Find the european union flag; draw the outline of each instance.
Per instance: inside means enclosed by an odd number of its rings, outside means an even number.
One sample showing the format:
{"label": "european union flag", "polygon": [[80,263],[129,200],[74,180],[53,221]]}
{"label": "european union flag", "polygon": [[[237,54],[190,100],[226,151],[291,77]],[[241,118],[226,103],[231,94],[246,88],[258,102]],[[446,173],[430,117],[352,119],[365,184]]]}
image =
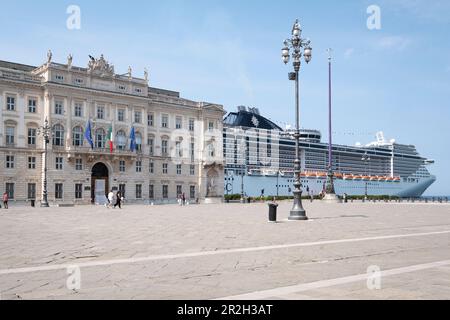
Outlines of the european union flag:
{"label": "european union flag", "polygon": [[85,136],[85,138],[88,142],[90,145],[92,150],[94,148],[94,144],[92,138],[92,132],[90,120],[88,120],[86,127],[84,138]]}
{"label": "european union flag", "polygon": [[135,130],[133,126],[131,131],[130,138],[130,148],[131,152],[134,152],[136,149],[136,143]]}

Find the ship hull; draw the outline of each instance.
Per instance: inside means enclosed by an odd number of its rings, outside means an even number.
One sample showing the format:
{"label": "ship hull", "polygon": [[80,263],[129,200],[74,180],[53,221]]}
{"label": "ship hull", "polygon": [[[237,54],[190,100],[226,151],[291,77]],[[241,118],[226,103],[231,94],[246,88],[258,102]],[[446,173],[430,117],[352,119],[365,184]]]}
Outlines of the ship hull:
{"label": "ship hull", "polygon": [[[366,194],[366,183],[367,185],[367,194],[374,196],[395,196],[407,198],[412,197],[421,197],[430,186],[436,181],[436,177],[420,178],[413,182],[397,181],[399,182],[383,181],[347,180],[339,179],[335,179],[335,190],[337,195],[341,196],[345,194],[352,196],[361,196]],[[246,196],[255,197],[259,197],[263,194],[265,196],[292,196],[293,186],[293,178],[265,176],[244,176],[244,191]],[[326,178],[302,178],[302,186],[303,196],[308,194],[318,195],[323,192],[326,182]],[[241,176],[228,176],[225,182],[225,194],[241,194]]]}

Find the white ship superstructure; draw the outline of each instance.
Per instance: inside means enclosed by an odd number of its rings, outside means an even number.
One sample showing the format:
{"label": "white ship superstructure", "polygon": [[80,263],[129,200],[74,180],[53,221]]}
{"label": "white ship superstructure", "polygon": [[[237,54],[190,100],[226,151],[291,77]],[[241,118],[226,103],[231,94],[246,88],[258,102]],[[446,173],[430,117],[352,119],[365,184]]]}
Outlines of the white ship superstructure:
{"label": "white ship superstructure", "polygon": [[[294,187],[293,164],[295,157],[295,143],[288,130],[284,130],[269,120],[261,116],[258,110],[239,107],[238,112],[229,113],[224,121],[224,154],[226,162],[225,177],[225,194],[240,194],[243,184],[246,196],[290,196]],[[419,197],[436,181],[436,177],[429,173],[427,166],[435,162],[422,157],[413,145],[400,144],[393,140],[387,142],[381,132],[377,134],[377,141],[365,146],[360,145],[356,146],[333,145],[333,171],[335,175],[335,187],[337,195],[379,195],[407,197]],[[321,133],[316,130],[301,130],[301,148],[302,188],[304,193],[317,195],[324,191],[327,179],[328,157],[328,144],[321,142]]]}

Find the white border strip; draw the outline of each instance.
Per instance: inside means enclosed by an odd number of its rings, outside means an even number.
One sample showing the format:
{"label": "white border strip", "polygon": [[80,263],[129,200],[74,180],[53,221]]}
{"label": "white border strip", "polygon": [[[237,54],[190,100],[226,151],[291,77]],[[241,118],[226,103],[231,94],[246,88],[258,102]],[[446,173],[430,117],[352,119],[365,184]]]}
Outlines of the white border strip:
{"label": "white border strip", "polygon": [[[263,291],[258,291],[251,293],[239,295],[216,299],[214,300],[260,300],[272,298],[282,298],[282,296],[318,289],[325,288],[367,280],[369,276],[367,273],[346,277],[333,279],[314,282],[279,288]],[[450,260],[444,260],[446,261],[433,262],[433,263],[417,265],[407,267],[388,270],[380,272],[380,277],[385,277],[430,269],[446,266],[450,265]]]}
{"label": "white border strip", "polygon": [[282,249],[305,247],[339,244],[372,241],[395,239],[400,239],[416,237],[420,237],[437,235],[450,234],[450,230],[445,231],[397,235],[371,237],[351,239],[334,240],[281,245],[243,248],[187,253],[167,255],[160,255],[138,258],[121,259],[100,261],[93,261],[82,263],[77,263],[42,266],[37,267],[4,269],[0,271],[0,275],[16,274],[49,271],[65,269],[75,266],[80,268],[126,264],[130,264],[153,261],[178,259],[220,255],[225,254],[242,253],[264,251]]}

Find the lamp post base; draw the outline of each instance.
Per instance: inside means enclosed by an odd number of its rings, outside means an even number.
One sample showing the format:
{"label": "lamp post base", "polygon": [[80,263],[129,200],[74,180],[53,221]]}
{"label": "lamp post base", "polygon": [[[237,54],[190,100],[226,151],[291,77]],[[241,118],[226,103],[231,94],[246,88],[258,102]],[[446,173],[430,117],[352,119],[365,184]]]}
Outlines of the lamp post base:
{"label": "lamp post base", "polygon": [[303,221],[308,220],[305,209],[303,208],[301,200],[301,193],[293,192],[295,193],[294,204],[293,208],[290,212],[290,216],[289,216],[288,220],[293,221]]}
{"label": "lamp post base", "polygon": [[341,203],[341,201],[339,197],[336,194],[332,193],[327,193],[323,199],[322,201],[328,203]]}
{"label": "lamp post base", "polygon": [[49,203],[47,202],[41,202],[40,207],[47,208],[49,208]]}
{"label": "lamp post base", "polygon": [[307,218],[306,213],[303,209],[303,211],[291,211],[290,215],[288,219],[288,220],[293,221],[304,221],[308,220],[308,216]]}

